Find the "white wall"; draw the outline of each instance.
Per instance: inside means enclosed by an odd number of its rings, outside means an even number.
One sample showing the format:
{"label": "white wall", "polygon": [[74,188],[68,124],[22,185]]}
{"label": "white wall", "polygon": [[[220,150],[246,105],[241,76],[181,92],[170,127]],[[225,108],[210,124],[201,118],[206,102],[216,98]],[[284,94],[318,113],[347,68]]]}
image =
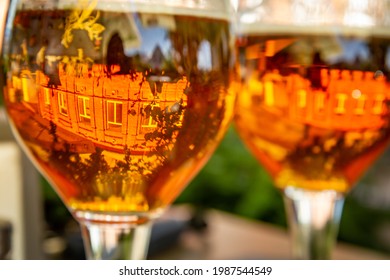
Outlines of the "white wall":
{"label": "white wall", "polygon": [[8,1],[10,0],[0,0],[0,51],[1,53],[2,42],[4,30],[5,18],[6,13],[8,6]]}
{"label": "white wall", "polygon": [[[4,109],[0,107],[0,219],[4,219],[11,222],[13,229],[12,235],[11,254],[11,259],[39,259],[43,258],[42,250],[43,230],[43,220],[41,190],[39,183],[39,177],[36,170],[20,149],[11,135],[10,130],[6,121]],[[9,0],[0,0],[0,53],[4,31],[5,18],[7,11]],[[0,94],[2,94],[1,87]]]}

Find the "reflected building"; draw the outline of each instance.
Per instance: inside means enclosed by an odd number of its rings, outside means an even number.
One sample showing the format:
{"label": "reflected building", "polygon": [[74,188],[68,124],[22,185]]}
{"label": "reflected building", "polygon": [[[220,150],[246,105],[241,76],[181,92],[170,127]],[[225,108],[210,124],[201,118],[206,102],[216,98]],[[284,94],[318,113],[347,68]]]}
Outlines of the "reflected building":
{"label": "reflected building", "polygon": [[[390,96],[385,74],[381,71],[371,71],[351,70],[346,67],[328,66],[321,58],[325,54],[321,55],[314,50],[306,58],[300,51],[288,53],[287,48],[293,49],[294,39],[277,39],[251,45],[245,49],[245,59],[251,68],[258,69],[251,74],[249,87],[255,89],[265,106],[271,108],[280,110],[278,114],[299,123],[306,123],[318,127],[345,130],[372,128],[380,128],[384,122],[383,116],[389,112],[386,103]],[[300,61],[304,61],[300,67]],[[258,81],[258,76],[262,77]]]}
{"label": "reflected building", "polygon": [[382,126],[384,121],[383,117],[388,110],[385,103],[389,96],[387,96],[388,88],[384,76],[374,77],[376,75],[371,72],[331,69],[321,69],[318,73],[321,87],[313,87],[310,81],[298,74],[291,74],[288,76],[281,76],[277,70],[267,74],[263,78],[263,99],[266,106],[280,109],[285,114],[292,120],[313,125],[314,127],[333,128],[343,130],[349,130],[363,128],[378,128]]}
{"label": "reflected building", "polygon": [[[153,131],[158,127],[158,112],[182,113],[187,98],[183,91],[190,85],[185,77],[180,77],[176,74],[168,76],[152,67],[146,68],[142,65],[161,66],[165,60],[163,53],[157,45],[151,58],[142,57],[144,64],[140,62],[141,53],[137,53],[132,57],[125,56],[125,49],[135,49],[141,45],[139,32],[134,17],[130,17],[125,14],[108,14],[101,17],[101,34],[93,40],[86,30],[73,29],[67,48],[64,44],[66,31],[50,29],[39,16],[30,16],[29,22],[30,32],[27,37],[23,28],[14,30],[15,40],[11,60],[12,76],[8,76],[7,89],[9,103],[22,102],[32,114],[32,118],[43,117],[38,122],[46,121],[59,128],[55,133],[69,144],[71,152],[93,153],[96,145],[108,150],[123,152],[124,147],[140,147],[132,150],[132,154],[143,154],[148,145],[145,141],[145,134]],[[39,28],[47,28],[50,39],[46,44],[32,40],[34,38],[44,41]],[[58,26],[63,18],[53,15],[51,25]],[[17,40],[26,37],[31,40]],[[18,46],[22,42],[20,51]],[[49,123],[42,126],[49,127]],[[44,143],[49,139],[42,139]]]}
{"label": "reflected building", "polygon": [[156,109],[167,111],[173,111],[178,106],[185,106],[186,100],[184,92],[188,84],[185,78],[171,83],[167,82],[162,84],[160,92],[152,91],[150,85],[144,78],[143,73],[139,73],[135,75],[108,75],[104,65],[95,64],[90,71],[86,66],[77,74],[71,74],[68,66],[66,72],[61,69],[59,74],[61,85],[55,87],[49,86],[49,78],[40,71],[33,73],[25,70],[21,78],[12,76],[12,85],[8,85],[8,97],[10,101],[19,99],[23,100],[30,110],[68,132],[80,136],[86,144],[79,143],[70,135],[67,140],[71,143],[71,150],[81,152],[93,152],[94,147],[86,147],[88,140],[109,150],[118,150],[122,151],[125,146],[131,147],[145,142],[145,134],[157,128],[156,116],[151,113]]}

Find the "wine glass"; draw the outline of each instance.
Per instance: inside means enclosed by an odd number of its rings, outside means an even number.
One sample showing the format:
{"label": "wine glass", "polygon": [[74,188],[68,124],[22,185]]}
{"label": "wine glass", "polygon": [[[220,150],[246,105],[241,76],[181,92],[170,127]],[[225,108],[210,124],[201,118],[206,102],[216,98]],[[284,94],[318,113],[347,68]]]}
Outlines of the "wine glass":
{"label": "wine glass", "polygon": [[19,142],[38,168],[51,184],[80,225],[87,259],[144,259],[147,250],[151,224],[175,198],[206,162],[222,138],[233,115],[234,95],[228,91],[233,42],[230,29],[230,3],[223,0],[212,1],[180,0],[163,1],[123,0],[59,1],[52,0],[20,0],[11,2],[7,21],[3,56],[4,66],[4,98],[11,126]]}
{"label": "wine glass", "polygon": [[389,1],[347,0],[285,0],[281,1],[263,0],[239,1],[237,16],[236,75],[233,86],[238,93],[235,123],[241,138],[272,177],[275,185],[283,194],[293,246],[293,257],[299,259],[331,259],[331,251],[336,239],[345,194],[349,191],[366,170],[388,145],[390,131],[389,122],[390,56]]}

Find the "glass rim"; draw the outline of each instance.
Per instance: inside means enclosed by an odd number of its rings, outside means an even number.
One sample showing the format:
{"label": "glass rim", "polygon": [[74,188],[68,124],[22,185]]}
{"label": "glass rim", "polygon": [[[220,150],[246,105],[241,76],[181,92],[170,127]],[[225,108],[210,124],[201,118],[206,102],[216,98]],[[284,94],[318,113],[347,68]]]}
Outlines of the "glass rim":
{"label": "glass rim", "polygon": [[107,11],[136,12],[171,15],[182,15],[198,17],[205,17],[215,19],[231,20],[233,9],[230,0],[167,0],[163,1],[159,0],[94,0],[90,1],[74,0],[20,0],[14,2],[17,10],[29,10],[38,8],[42,10],[61,9],[67,10],[72,9],[82,9],[91,5],[93,5],[95,10]]}

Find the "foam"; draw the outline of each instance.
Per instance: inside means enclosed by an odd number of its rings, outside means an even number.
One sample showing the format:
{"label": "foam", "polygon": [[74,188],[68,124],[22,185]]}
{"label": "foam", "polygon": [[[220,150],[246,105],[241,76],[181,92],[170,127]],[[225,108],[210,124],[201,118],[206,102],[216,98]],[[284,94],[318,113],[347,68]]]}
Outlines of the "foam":
{"label": "foam", "polygon": [[383,27],[385,26],[378,27],[374,26],[370,27],[355,27],[351,26],[331,25],[315,25],[311,26],[305,25],[297,25],[291,26],[294,24],[288,25],[276,25],[264,24],[260,22],[249,24],[241,24],[236,27],[236,33],[243,35],[259,35],[263,36],[268,34],[273,35],[291,35],[295,34],[306,35],[331,35],[333,36],[338,35],[360,37],[383,37],[385,38],[390,37],[390,27]]}

